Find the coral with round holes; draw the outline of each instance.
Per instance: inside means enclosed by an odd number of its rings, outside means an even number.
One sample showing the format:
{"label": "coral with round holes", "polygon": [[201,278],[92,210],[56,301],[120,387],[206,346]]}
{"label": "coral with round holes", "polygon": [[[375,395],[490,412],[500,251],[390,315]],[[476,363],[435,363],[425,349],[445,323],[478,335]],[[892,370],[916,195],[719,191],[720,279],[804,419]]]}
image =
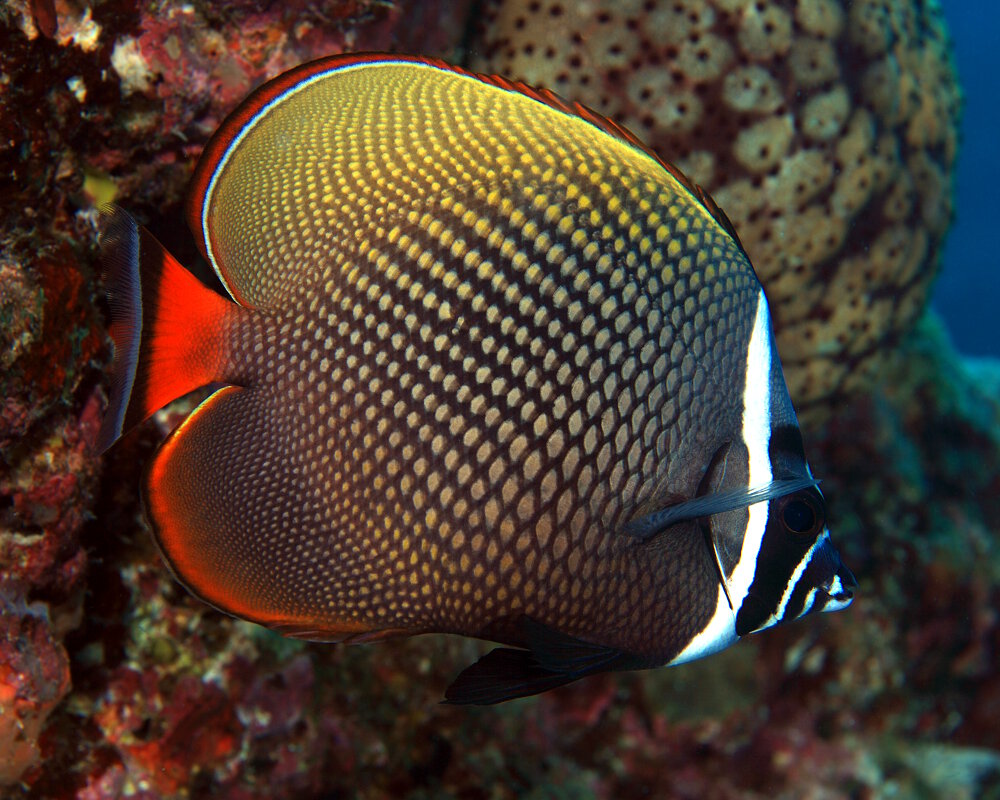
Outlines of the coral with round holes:
{"label": "coral with round holes", "polygon": [[623,123],[710,192],[732,220],[768,292],[790,392],[805,420],[821,421],[836,400],[868,386],[895,341],[908,330],[924,308],[950,215],[960,96],[943,23],[937,5],[907,0],[600,0],[584,4],[546,0],[494,0],[486,5],[470,66],[545,86]]}

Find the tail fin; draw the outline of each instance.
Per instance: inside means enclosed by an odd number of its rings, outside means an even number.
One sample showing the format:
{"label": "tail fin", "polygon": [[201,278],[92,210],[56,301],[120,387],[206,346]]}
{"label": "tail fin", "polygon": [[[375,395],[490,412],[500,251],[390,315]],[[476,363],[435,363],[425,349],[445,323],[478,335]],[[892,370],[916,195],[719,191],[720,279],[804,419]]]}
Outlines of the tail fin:
{"label": "tail fin", "polygon": [[108,449],[119,437],[171,401],[199,387],[223,379],[222,373],[229,351],[224,329],[237,306],[206,287],[171,256],[153,235],[139,225],[123,209],[112,206],[106,209],[106,225],[101,238],[101,254],[112,319],[110,332],[114,345],[113,375],[110,401],[96,444],[99,453]]}

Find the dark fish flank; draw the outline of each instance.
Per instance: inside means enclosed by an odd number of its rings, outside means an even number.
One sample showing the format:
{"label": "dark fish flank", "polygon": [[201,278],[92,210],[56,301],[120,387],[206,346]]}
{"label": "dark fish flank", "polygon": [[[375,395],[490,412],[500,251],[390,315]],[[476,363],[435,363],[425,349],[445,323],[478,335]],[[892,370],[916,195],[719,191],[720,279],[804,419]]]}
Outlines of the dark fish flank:
{"label": "dark fish flank", "polygon": [[694,492],[712,455],[724,441],[740,437],[746,347],[760,287],[738,244],[688,191],[651,156],[586,122],[518,93],[435,68],[387,64],[308,84],[260,116],[225,159],[204,204],[209,251],[228,289],[251,310],[229,325],[227,381],[236,385],[216,394],[169,439],[146,480],[149,514],[165,557],[193,592],[224,610],[291,632],[323,639],[368,631],[447,631],[521,641],[512,621],[524,614],[561,631],[658,661],[669,660],[715,611],[718,580],[710,552],[693,537],[678,537],[685,552],[660,540],[638,544],[619,534],[627,519]]}

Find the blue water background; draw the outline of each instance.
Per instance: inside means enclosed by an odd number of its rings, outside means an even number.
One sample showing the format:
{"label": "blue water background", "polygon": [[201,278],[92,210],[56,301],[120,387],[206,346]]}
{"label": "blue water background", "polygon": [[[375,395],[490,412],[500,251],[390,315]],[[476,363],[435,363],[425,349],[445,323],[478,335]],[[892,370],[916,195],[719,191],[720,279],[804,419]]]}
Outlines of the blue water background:
{"label": "blue water background", "polygon": [[965,101],[957,177],[956,216],[945,245],[941,273],[934,291],[932,305],[944,318],[957,348],[965,354],[1000,356],[1000,189],[1000,0],[944,0],[942,7],[954,40],[956,61]]}

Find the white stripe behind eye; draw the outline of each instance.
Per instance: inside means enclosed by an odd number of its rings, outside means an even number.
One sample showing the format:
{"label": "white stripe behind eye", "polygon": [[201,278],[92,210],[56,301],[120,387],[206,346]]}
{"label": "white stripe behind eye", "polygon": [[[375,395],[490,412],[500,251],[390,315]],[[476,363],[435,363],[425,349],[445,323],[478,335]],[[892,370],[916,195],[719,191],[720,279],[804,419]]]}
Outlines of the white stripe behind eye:
{"label": "white stripe behind eye", "polygon": [[[749,486],[764,486],[772,480],[769,446],[771,433],[771,398],[770,394],[772,357],[767,299],[760,290],[755,320],[747,352],[745,384],[743,398],[743,439],[748,451]],[[769,503],[761,502],[748,507],[749,517],[739,559],[729,583],[731,596],[738,609],[745,597],[753,580],[759,551],[767,524]]]}
{"label": "white stripe behind eye", "polygon": [[[764,486],[771,482],[772,474],[769,453],[771,422],[770,400],[771,344],[767,303],[761,290],[747,354],[746,377],[743,398],[743,439],[749,451],[749,486]],[[722,587],[718,589],[715,610],[709,622],[669,664],[679,664],[705,656],[722,649],[736,640],[735,615],[746,596],[755,573],[757,557],[767,523],[769,502],[765,501],[748,506],[749,518],[739,561],[727,583],[735,608],[731,609]]]}
{"label": "white stripe behind eye", "polygon": [[733,644],[736,640],[734,611],[730,608],[728,600],[720,585],[717,594],[715,610],[712,617],[704,629],[695,636],[680,653],[667,664],[675,665],[695,660],[715,653]]}

